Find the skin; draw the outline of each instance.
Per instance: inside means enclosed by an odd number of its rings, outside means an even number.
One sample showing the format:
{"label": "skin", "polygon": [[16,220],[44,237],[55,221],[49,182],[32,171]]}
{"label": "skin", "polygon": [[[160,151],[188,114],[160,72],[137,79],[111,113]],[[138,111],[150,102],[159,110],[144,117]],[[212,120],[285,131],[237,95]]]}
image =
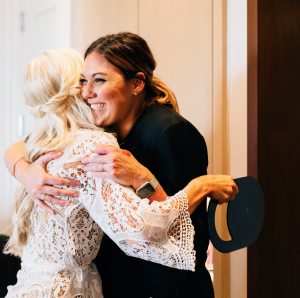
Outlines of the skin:
{"label": "skin", "polygon": [[[125,81],[121,72],[117,67],[112,64],[101,55],[93,51],[85,60],[85,61],[81,77],[82,89],[81,93],[83,98],[86,100],[89,105],[96,104],[105,104],[105,107],[98,110],[92,110],[96,126],[110,126],[115,130],[120,140],[123,140],[128,134],[132,128],[135,122],[135,112],[145,94],[144,89],[145,83],[141,80],[137,79],[133,79],[129,81]],[[145,78],[144,74],[140,73],[138,74],[144,78]],[[133,94],[137,92],[137,96]]]}
{"label": "skin", "polygon": [[[128,135],[135,122],[135,111],[145,94],[144,88],[145,84],[143,80],[145,77],[143,73],[138,73],[139,79],[133,79],[129,81],[125,81],[120,70],[101,55],[94,52],[87,56],[82,72],[81,80],[82,86],[82,96],[91,107],[96,104],[102,104],[103,106],[92,111],[96,125],[112,127],[116,132],[120,142]],[[47,212],[54,214],[54,212],[45,202],[66,206],[70,203],[54,196],[71,197],[78,197],[77,193],[73,191],[60,189],[53,187],[55,185],[80,186],[79,181],[51,176],[46,171],[47,164],[50,160],[61,157],[61,153],[53,152],[46,154],[30,165],[26,160],[19,158],[24,157],[25,142],[21,141],[8,148],[5,154],[5,160],[7,167],[25,187],[33,200]],[[87,166],[83,169],[92,172],[93,177],[107,178],[124,185],[137,189],[145,183],[151,181],[153,174],[136,160],[129,152],[110,146],[99,144],[94,148],[98,156],[83,158],[82,164],[97,163],[97,165]],[[184,190],[188,197],[190,214],[195,210],[205,197],[209,196],[219,201],[220,204],[233,200],[238,191],[236,184],[230,176],[220,175],[216,176],[206,175],[192,180]],[[164,201],[167,195],[159,184],[155,194],[149,200]]]}

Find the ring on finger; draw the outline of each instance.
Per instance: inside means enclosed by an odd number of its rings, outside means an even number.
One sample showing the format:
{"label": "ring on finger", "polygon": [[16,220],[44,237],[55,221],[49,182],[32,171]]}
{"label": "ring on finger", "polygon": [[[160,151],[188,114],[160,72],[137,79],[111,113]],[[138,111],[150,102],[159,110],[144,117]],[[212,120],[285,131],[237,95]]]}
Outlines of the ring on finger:
{"label": "ring on finger", "polygon": [[44,194],[44,197],[40,200],[45,201],[45,198],[47,194]]}

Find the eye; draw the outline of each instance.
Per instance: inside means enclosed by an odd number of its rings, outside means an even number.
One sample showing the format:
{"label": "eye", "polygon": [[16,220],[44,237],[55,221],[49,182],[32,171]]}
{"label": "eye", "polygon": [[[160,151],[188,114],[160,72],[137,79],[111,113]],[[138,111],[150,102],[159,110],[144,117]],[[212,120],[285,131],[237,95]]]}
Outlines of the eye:
{"label": "eye", "polygon": [[85,85],[87,84],[87,80],[85,79],[80,79],[80,84]]}
{"label": "eye", "polygon": [[96,84],[100,84],[106,81],[105,79],[100,78],[96,78],[95,81]]}

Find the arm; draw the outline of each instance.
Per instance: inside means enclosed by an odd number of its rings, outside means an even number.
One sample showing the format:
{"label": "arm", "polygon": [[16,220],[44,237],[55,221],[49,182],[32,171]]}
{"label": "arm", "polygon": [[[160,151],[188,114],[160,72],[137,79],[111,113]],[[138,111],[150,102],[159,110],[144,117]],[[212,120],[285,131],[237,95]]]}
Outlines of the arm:
{"label": "arm", "polygon": [[15,171],[14,167],[18,161],[19,160],[21,161],[22,158],[26,159],[25,158],[25,141],[23,140],[21,141],[16,143],[9,147],[6,151],[4,157],[5,163],[7,168],[12,175],[14,175]]}
{"label": "arm", "polygon": [[[136,190],[146,182],[150,182],[154,175],[145,167],[139,163],[131,153],[126,150],[119,149],[116,145],[112,146],[106,144],[98,143],[94,150],[97,154],[93,156],[83,158],[81,163],[86,164],[95,163],[92,165],[83,167],[85,171],[92,171],[92,176],[105,179],[109,179],[126,186],[132,186]],[[149,198],[150,202],[157,201],[163,201],[168,197],[161,185],[159,184],[155,193]]]}
{"label": "arm", "polygon": [[54,210],[47,205],[44,201],[54,204],[65,206],[69,205],[68,201],[59,199],[53,196],[78,197],[77,193],[73,191],[53,187],[53,185],[77,186],[81,184],[78,181],[52,176],[46,172],[46,168],[49,161],[61,157],[62,153],[54,152],[49,153],[41,157],[31,164],[25,160],[25,141],[21,141],[14,144],[7,149],[4,157],[6,165],[8,169],[26,189],[32,199],[36,204],[49,213],[54,214]]}
{"label": "arm", "polygon": [[[182,189],[184,188],[185,193],[187,194],[190,214],[192,214],[202,201],[208,196],[218,200],[220,204],[233,200],[235,195],[238,191],[237,187],[233,180],[230,176],[220,175],[206,175],[193,180],[193,176],[188,169],[182,173],[178,173],[179,178],[174,181],[168,181],[168,184],[165,180],[170,180],[167,171],[170,171],[170,163],[175,167],[171,171],[177,172],[178,162],[178,157],[171,154],[170,150],[162,152],[157,164],[165,164],[158,170],[160,178],[167,187],[174,188],[173,184],[177,185],[180,184]],[[146,182],[151,181],[153,174],[145,167],[138,162],[128,151],[120,149],[116,147],[103,144],[98,144],[95,148],[96,155],[82,159],[82,163],[86,164],[93,163],[97,164],[83,167],[85,171],[91,171],[93,177],[97,177],[105,179],[109,179],[124,185],[131,186],[135,189],[137,189]],[[154,201],[164,201],[167,195],[161,184],[157,187],[156,193],[149,198],[150,204]],[[203,165],[198,162],[197,167],[198,175],[205,175],[207,164],[204,160]],[[185,163],[191,167],[189,162]],[[201,155],[205,157],[205,152]],[[204,152],[207,149],[203,148]]]}
{"label": "arm", "polygon": [[[72,177],[81,181],[81,188],[80,195],[78,199],[86,208],[92,217],[103,230],[127,255],[140,258],[174,268],[189,270],[194,270],[194,265],[195,253],[193,250],[193,236],[194,232],[188,212],[188,204],[185,193],[181,192],[163,202],[154,202],[150,205],[147,199],[143,200],[139,198],[131,188],[125,187],[110,180],[92,177],[91,174],[82,170],[83,166],[78,160],[80,160],[80,154],[72,147],[66,157],[67,162],[57,171],[63,176]],[[93,150],[88,146],[84,149],[85,155]],[[74,153],[74,157],[70,156]]]}
{"label": "arm", "polygon": [[193,241],[194,229],[189,216],[187,199],[184,192],[180,192],[163,202],[153,202],[150,206],[148,198],[143,200],[138,197],[133,190],[120,185],[110,180],[98,178],[94,178],[97,191],[96,198],[84,196],[82,201],[93,218],[110,238],[129,256],[136,257],[178,269],[190,270],[194,271],[195,265],[195,253],[193,249]]}

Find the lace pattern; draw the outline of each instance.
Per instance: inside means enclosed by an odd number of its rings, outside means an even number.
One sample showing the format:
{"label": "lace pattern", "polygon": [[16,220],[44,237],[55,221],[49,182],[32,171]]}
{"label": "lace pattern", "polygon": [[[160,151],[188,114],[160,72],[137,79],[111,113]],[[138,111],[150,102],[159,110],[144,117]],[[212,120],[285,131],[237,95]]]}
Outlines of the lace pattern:
{"label": "lace pattern", "polygon": [[195,265],[195,252],[193,248],[193,241],[194,231],[188,211],[188,203],[185,193],[182,191],[162,202],[154,202],[150,205],[147,199],[141,200],[131,188],[122,186],[109,180],[95,178],[82,170],[83,166],[80,161],[83,157],[95,154],[93,148],[98,142],[113,146],[119,146],[113,135],[101,131],[79,130],[73,145],[66,149],[62,157],[52,161],[48,164],[48,170],[51,175],[76,179],[81,182],[81,187],[62,187],[66,189],[72,189],[80,193],[78,198],[69,198],[71,205],[66,207],[55,205],[51,206],[56,211],[56,215],[47,215],[37,205],[31,214],[30,221],[34,234],[28,238],[27,244],[23,249],[22,264],[24,265],[18,274],[18,281],[16,285],[8,287],[8,293],[6,297],[26,297],[30,298],[45,297],[65,297],[69,298],[78,297],[102,297],[102,291],[101,280],[96,268],[92,263],[98,252],[104,232],[129,256],[140,258],[174,268],[194,271]]}

